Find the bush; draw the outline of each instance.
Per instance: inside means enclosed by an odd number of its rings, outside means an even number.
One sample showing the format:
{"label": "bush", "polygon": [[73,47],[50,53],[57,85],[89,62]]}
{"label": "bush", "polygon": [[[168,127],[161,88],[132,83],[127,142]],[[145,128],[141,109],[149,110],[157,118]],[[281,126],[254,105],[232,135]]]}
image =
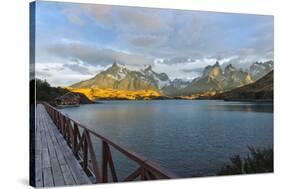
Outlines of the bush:
{"label": "bush", "polygon": [[243,174],[258,173],[262,173],[273,172],[273,150],[271,147],[265,148],[260,148],[256,149],[252,147],[248,147],[248,148],[250,152],[247,157],[242,159],[239,155],[234,155],[234,156],[230,158],[231,164],[223,167],[218,171],[217,175],[228,175]]}

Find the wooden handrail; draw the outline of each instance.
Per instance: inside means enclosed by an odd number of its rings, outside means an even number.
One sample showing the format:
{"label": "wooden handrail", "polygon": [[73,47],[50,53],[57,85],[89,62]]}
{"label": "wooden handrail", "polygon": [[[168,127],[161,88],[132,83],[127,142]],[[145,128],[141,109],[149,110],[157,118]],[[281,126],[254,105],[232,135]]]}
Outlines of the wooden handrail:
{"label": "wooden handrail", "polygon": [[[134,152],[124,148],[118,144],[94,131],[79,123],[73,120],[56,109],[56,108],[45,102],[43,104],[54,123],[60,131],[66,140],[73,152],[76,157],[80,162],[85,172],[90,176],[96,176],[96,183],[104,183],[108,182],[108,168],[109,168],[113,182],[119,182],[115,168],[113,159],[110,147],[114,148],[130,159],[137,163],[139,165],[137,169],[127,176],[123,181],[130,181],[135,180],[138,178],[141,180],[146,180],[165,179],[178,178],[177,175],[165,169],[145,158],[139,155]],[[101,140],[102,148],[102,159],[101,166],[98,166],[98,164],[95,150],[92,143],[91,135]]]}

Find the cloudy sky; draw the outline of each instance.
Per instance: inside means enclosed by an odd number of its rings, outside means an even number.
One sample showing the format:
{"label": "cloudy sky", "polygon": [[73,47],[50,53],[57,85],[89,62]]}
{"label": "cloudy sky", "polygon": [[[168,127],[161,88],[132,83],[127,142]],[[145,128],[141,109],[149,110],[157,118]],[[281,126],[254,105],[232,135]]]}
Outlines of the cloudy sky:
{"label": "cloudy sky", "polygon": [[234,65],[245,69],[255,61],[273,60],[273,16],[217,13],[209,12],[176,10],[97,5],[91,4],[76,4],[38,1],[36,9],[36,77],[46,80],[55,86],[66,86],[82,80],[91,78],[101,71],[109,67],[114,61],[136,67],[142,67],[146,65],[151,65],[155,71],[167,73],[171,79],[178,78],[189,80],[199,76],[203,68],[208,65],[213,64],[218,60],[222,66],[230,63]]}

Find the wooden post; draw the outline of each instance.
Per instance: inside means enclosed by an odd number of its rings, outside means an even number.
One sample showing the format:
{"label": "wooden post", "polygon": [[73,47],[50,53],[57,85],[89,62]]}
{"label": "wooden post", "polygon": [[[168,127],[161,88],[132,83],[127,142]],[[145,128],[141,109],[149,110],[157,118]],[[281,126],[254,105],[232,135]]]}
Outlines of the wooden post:
{"label": "wooden post", "polygon": [[87,141],[88,140],[84,139],[83,154],[83,168],[85,172],[87,172],[88,162],[88,146]]}
{"label": "wooden post", "polygon": [[73,151],[76,156],[78,154],[76,153],[75,153],[77,149],[77,139],[78,129],[76,123],[74,123],[74,136],[73,147]]}
{"label": "wooden post", "polygon": [[88,144],[89,154],[90,152],[90,157],[92,164],[94,173],[96,177],[96,182],[98,183],[102,182],[102,179],[100,175],[100,172],[96,157],[96,156],[92,143],[89,132],[87,130],[86,135],[86,139]]}
{"label": "wooden post", "polygon": [[143,167],[141,169],[141,180],[145,180],[145,171]]}
{"label": "wooden post", "polygon": [[109,147],[109,145],[107,149],[108,151],[108,157],[109,155],[108,159],[109,165],[111,172],[113,182],[118,182],[118,180],[114,165],[111,152]]}
{"label": "wooden post", "polygon": [[108,158],[108,154],[107,145],[105,141],[102,141],[102,182],[104,183],[108,182],[107,167]]}
{"label": "wooden post", "polygon": [[64,115],[62,121],[63,119],[63,125],[62,132],[65,139],[66,137],[66,119]]}
{"label": "wooden post", "polygon": [[70,121],[66,116],[66,140],[68,143],[69,145],[70,143]]}
{"label": "wooden post", "polygon": [[56,114],[55,119],[55,123],[57,127],[58,125],[58,111],[56,111],[56,112],[55,116]]}

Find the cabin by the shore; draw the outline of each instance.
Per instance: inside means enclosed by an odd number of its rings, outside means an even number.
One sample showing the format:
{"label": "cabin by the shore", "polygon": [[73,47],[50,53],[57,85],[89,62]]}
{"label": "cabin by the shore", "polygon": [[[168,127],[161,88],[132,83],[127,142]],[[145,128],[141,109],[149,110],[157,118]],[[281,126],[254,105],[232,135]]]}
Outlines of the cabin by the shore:
{"label": "cabin by the shore", "polygon": [[80,101],[80,97],[77,95],[71,92],[69,92],[61,96],[56,98],[56,104],[59,106],[79,106]]}

